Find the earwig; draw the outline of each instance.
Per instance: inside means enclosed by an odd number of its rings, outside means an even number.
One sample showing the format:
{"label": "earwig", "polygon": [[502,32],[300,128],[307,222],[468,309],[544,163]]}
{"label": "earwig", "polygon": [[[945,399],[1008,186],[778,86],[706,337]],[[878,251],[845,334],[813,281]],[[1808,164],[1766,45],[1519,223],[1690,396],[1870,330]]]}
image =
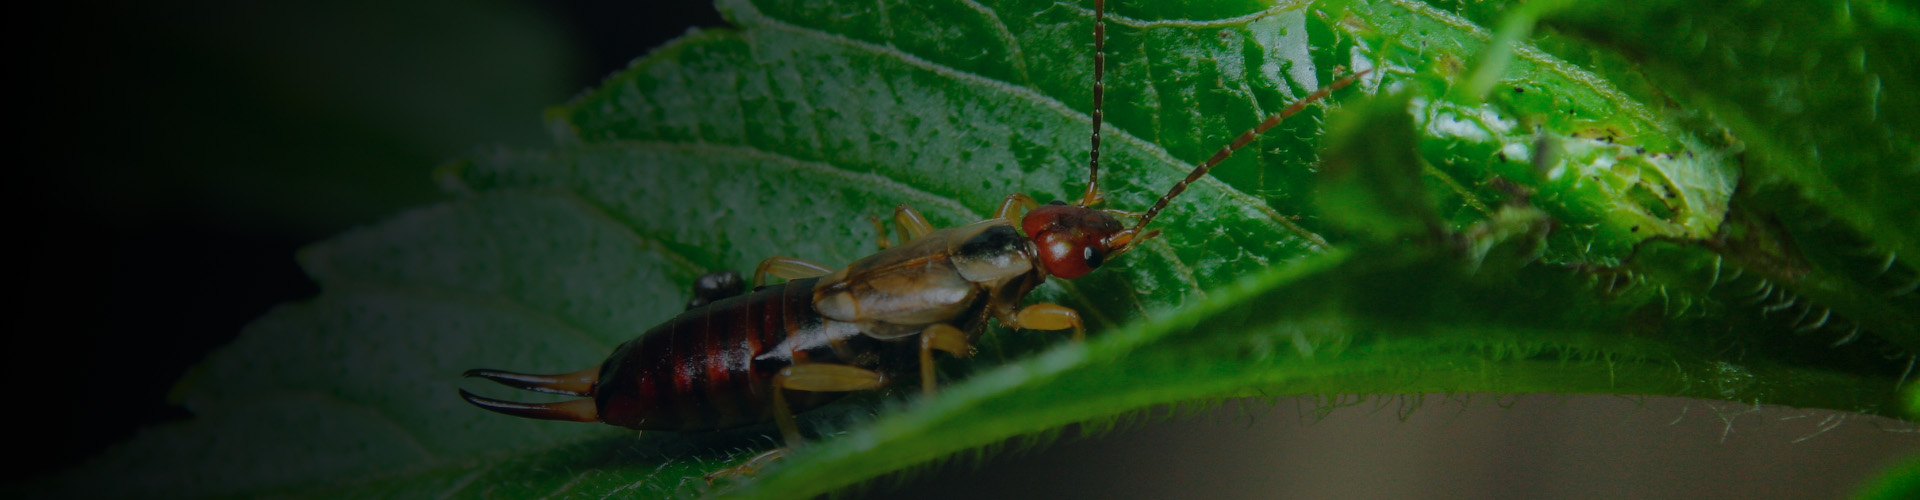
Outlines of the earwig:
{"label": "earwig", "polygon": [[[1201,162],[1128,226],[1114,217],[1125,212],[1094,208],[1104,201],[1098,182],[1104,87],[1105,0],[1095,0],[1092,128],[1086,191],[1077,202],[1040,204],[1026,194],[1007,195],[988,220],[936,231],[916,210],[901,204],[892,214],[900,243],[890,243],[879,221],[881,251],[837,269],[789,257],[768,257],[753,273],[751,293],[741,288],[738,274],[716,273],[701,277],[686,311],[620,346],[600,366],[562,375],[532,375],[493,370],[470,370],[464,374],[520,389],[579,396],[583,399],[549,403],[516,403],[459,392],[466,401],[480,408],[525,418],[602,423],[642,430],[704,431],[774,421],[790,448],[803,443],[793,416],[850,393],[883,388],[896,379],[917,375],[926,394],[937,391],[933,352],[968,357],[974,340],[990,318],[1008,328],[1072,332],[1075,342],[1085,335],[1079,312],[1054,303],[1021,304],[1028,294],[1048,278],[1080,278],[1159,234],[1146,226],[1191,183],[1281,121],[1364,76],[1365,70],[1350,74],[1271,115]],[[780,448],[724,472],[746,472],[785,453]],[[767,285],[769,275],[788,281]]]}

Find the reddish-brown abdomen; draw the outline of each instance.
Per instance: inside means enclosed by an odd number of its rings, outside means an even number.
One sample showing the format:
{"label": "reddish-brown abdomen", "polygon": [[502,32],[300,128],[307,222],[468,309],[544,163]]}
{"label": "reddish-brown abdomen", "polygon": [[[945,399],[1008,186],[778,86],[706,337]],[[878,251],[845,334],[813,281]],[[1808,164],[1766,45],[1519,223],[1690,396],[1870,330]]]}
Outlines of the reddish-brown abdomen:
{"label": "reddish-brown abdomen", "polygon": [[[772,419],[772,376],[797,360],[857,364],[862,360],[844,359],[831,345],[837,341],[856,353],[903,347],[904,342],[886,343],[860,334],[853,324],[821,318],[811,307],[815,279],[804,279],[759,288],[749,294],[720,301],[684,313],[619,347],[602,367],[595,397],[600,419],[609,424],[638,429],[686,431],[722,429],[766,421]],[[796,413],[830,402],[845,393],[789,392],[788,401]],[[908,356],[864,356],[873,359],[912,359]]]}

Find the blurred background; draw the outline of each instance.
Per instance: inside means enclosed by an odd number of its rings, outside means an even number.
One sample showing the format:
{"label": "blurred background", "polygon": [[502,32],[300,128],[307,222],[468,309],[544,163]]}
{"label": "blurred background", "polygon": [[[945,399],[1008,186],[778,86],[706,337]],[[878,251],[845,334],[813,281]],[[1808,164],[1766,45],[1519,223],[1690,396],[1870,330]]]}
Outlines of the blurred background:
{"label": "blurred background", "polygon": [[[28,91],[19,95],[28,160],[16,167],[27,182],[11,182],[14,220],[26,227],[13,281],[25,297],[9,316],[8,373],[36,460],[3,470],[8,482],[56,473],[132,436],[142,426],[190,416],[167,402],[167,392],[189,367],[275,305],[318,293],[292,260],[300,247],[405,209],[444,199],[431,179],[432,168],[477,149],[499,146],[538,148],[547,143],[541,113],[691,27],[725,24],[706,0],[619,2],[600,0],[422,0],[413,2],[184,0],[37,5],[14,35],[25,56]],[[882,497],[1072,496],[1158,498],[1205,492],[1220,497],[1475,497],[1479,496],[1819,498],[1837,496],[1893,459],[1920,449],[1910,426],[1889,420],[1782,409],[1718,408],[1699,402],[1589,397],[1478,398],[1475,404],[1446,403],[1437,396],[1404,419],[1396,409],[1405,399],[1372,400],[1314,424],[1309,401],[1229,405],[1216,411],[1049,446],[1044,453],[1004,457],[988,465],[940,467],[908,489],[873,488]]]}
{"label": "blurred background", "polygon": [[981,467],[966,459],[934,469],[920,480],[896,488],[891,480],[875,481],[866,492],[874,498],[1110,498],[1593,499],[1844,499],[1902,457],[1911,458],[1920,445],[1911,423],[1835,412],[1680,399],[1545,394],[1430,396],[1352,397],[1329,402],[1300,399],[1234,401],[1208,411],[1094,434],[1099,440],[1064,440],[1033,453],[1003,453]]}

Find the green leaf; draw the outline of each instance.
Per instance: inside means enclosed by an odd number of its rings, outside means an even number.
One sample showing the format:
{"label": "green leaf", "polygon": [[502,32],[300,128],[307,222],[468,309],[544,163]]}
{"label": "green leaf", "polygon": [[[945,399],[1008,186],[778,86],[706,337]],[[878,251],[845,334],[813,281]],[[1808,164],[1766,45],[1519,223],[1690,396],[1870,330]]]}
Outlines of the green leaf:
{"label": "green leaf", "polygon": [[1834,217],[1872,235],[1876,245],[1896,254],[1920,251],[1920,199],[1910,195],[1920,184],[1920,144],[1916,143],[1920,97],[1900,91],[1920,87],[1920,77],[1911,70],[1920,64],[1920,19],[1906,5],[1828,0],[1805,2],[1638,2],[1620,9],[1574,4],[1555,14],[1555,25],[1620,48],[1649,64],[1651,74],[1693,105],[1710,111],[1740,137],[1757,158],[1756,182],[1793,182],[1803,196],[1831,211]]}
{"label": "green leaf", "polygon": [[[713,433],[635,433],[607,426],[522,420],[473,409],[454,395],[457,387],[527,401],[538,397],[459,379],[471,367],[562,373],[596,365],[618,344],[679,313],[692,279],[711,270],[744,270],[775,254],[840,265],[876,251],[870,217],[910,203],[940,227],[980,220],[1010,192],[1064,200],[1084,190],[1091,105],[1090,9],[1051,1],[833,3],[727,0],[720,8],[740,28],[690,33],[548,115],[557,140],[550,151],[485,151],[440,172],[460,200],[416,209],[306,249],[300,261],[324,293],[270,313],[195,370],[176,392],[195,418],[154,428],[44,489],[73,496],[494,497],[733,494],[745,497],[807,497],[1002,441],[1164,405],[1253,395],[1538,392],[1671,395],[1897,414],[1911,350],[1901,350],[1890,298],[1849,309],[1822,300],[1872,295],[1856,281],[1832,281],[1833,293],[1791,296],[1764,258],[1799,255],[1742,210],[1740,161],[1601,76],[1518,40],[1505,55],[1486,53],[1493,35],[1464,18],[1411,1],[1115,3],[1112,7],[1101,183],[1113,208],[1142,210],[1204,157],[1271,113],[1353,69],[1372,69],[1363,80],[1273,129],[1176,199],[1155,223],[1164,235],[1083,279],[1051,281],[1031,296],[1082,311],[1093,330],[1083,344],[1052,333],[989,328],[971,359],[942,361],[943,391],[927,399],[908,386],[808,412],[800,423],[817,439],[768,470],[709,490],[701,477],[775,445],[770,425]],[[1387,246],[1342,238],[1373,223],[1385,243],[1415,227],[1442,237]],[[1321,150],[1321,119],[1344,124]],[[1813,196],[1817,210],[1853,211]],[[1878,242],[1880,228],[1854,233]]]}
{"label": "green leaf", "polygon": [[1440,227],[1427,195],[1420,170],[1421,161],[1413,147],[1415,136],[1412,117],[1406,111],[1409,103],[1406,96],[1384,97],[1366,103],[1373,109],[1343,114],[1329,128],[1326,150],[1330,156],[1321,165],[1320,183],[1311,187],[1316,203],[1330,222],[1349,233],[1382,242],[1390,242],[1403,238],[1435,235]]}
{"label": "green leaf", "polygon": [[1920,348],[1920,295],[1915,294],[1920,274],[1905,257],[1920,252],[1920,171],[1920,80],[1920,20],[1908,5],[1828,0],[1807,2],[1638,2],[1618,8],[1571,3],[1549,13],[1552,25],[1611,46],[1642,61],[1651,77],[1691,107],[1708,112],[1737,138],[1752,159],[1743,206],[1758,218],[1778,218],[1778,226],[1746,228],[1785,248],[1764,268],[1797,291],[1859,319],[1909,350]]}

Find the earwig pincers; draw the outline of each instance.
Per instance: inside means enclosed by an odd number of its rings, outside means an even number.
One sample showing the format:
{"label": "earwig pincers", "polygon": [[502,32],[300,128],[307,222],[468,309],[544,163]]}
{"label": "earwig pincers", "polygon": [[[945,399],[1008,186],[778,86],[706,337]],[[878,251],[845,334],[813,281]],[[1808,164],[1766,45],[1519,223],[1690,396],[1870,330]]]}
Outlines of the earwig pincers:
{"label": "earwig pincers", "polygon": [[[1073,279],[1089,273],[1159,234],[1146,226],[1192,182],[1281,121],[1366,74],[1364,70],[1346,76],[1271,115],[1195,167],[1144,212],[1137,214],[1097,208],[1103,201],[1098,175],[1104,82],[1105,0],[1095,0],[1093,109],[1088,185],[1078,201],[1040,204],[1024,193],[1006,196],[988,220],[937,230],[915,210],[902,204],[892,213],[900,242],[890,243],[881,224],[880,251],[838,269],[789,257],[769,257],[753,272],[751,292],[742,289],[738,274],[716,273],[701,277],[686,311],[620,346],[599,366],[561,375],[532,375],[493,370],[469,370],[464,376],[484,378],[514,388],[584,397],[554,403],[520,403],[481,397],[462,390],[459,394],[474,406],[518,417],[608,424],[642,430],[704,431],[774,421],[790,449],[803,443],[793,416],[852,392],[879,389],[900,378],[918,376],[925,394],[937,391],[933,352],[968,357],[974,340],[990,318],[1011,329],[1070,331],[1077,342],[1086,330],[1077,310],[1051,303],[1021,304],[1029,293],[1050,277]],[[786,453],[783,447],[716,474],[746,473]],[[769,275],[787,280],[768,285]],[[1115,215],[1135,219],[1129,226]]]}

